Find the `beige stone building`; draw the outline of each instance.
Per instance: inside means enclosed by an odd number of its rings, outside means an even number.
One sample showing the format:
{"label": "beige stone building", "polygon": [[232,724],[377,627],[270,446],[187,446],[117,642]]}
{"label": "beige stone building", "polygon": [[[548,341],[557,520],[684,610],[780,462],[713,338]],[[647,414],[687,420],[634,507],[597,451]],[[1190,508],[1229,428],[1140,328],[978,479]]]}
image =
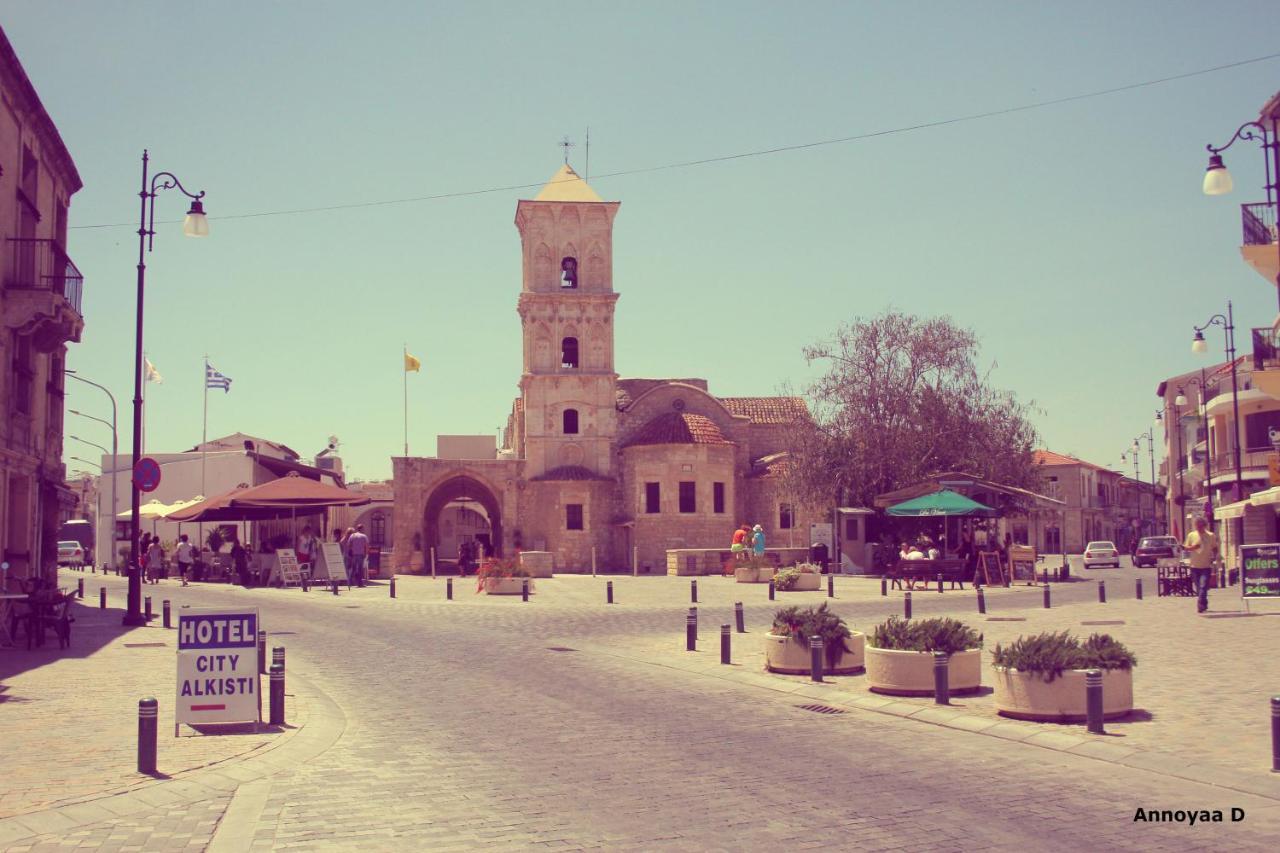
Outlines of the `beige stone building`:
{"label": "beige stone building", "polygon": [[81,296],[82,277],[66,253],[69,198],[82,187],[74,162],[4,34],[0,29],[0,367],[0,551],[11,579],[55,572],[57,530],[66,510],[75,507],[76,497],[66,486],[62,461],[64,372],[67,343],[79,341],[82,333]]}
{"label": "beige stone building", "polygon": [[441,560],[456,557],[457,536],[442,529],[445,521],[456,533],[459,507],[484,518],[484,529],[470,534],[487,545],[487,553],[511,554],[515,549],[553,552],[557,571],[590,571],[593,555],[601,569],[636,566],[641,571],[664,571],[668,548],[727,549],[734,527],[742,522],[761,523],[771,545],[807,546],[812,516],[784,495],[778,474],[787,454],[787,426],[808,415],[802,399],[787,397],[717,397],[702,378],[622,379],[615,363],[614,316],[619,297],[613,286],[613,227],[620,203],[604,201],[566,164],[533,199],[518,201],[515,222],[522,244],[522,286],[516,303],[523,334],[523,362],[516,397],[500,443],[442,436],[436,458],[393,458],[395,563],[398,571],[425,569],[433,549]]}

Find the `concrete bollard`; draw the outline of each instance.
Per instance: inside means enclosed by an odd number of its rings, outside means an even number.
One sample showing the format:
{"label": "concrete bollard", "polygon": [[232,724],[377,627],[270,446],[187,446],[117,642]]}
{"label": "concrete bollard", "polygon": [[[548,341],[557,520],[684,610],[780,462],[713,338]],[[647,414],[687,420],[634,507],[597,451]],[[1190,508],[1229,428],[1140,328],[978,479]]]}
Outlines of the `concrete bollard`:
{"label": "concrete bollard", "polygon": [[339,587],[337,579],[331,581],[331,589],[332,595],[337,596],[339,595]]}
{"label": "concrete bollard", "polygon": [[106,609],[107,605],[107,593],[105,587],[100,587],[100,592],[99,599],[100,609]]}
{"label": "concrete bollard", "polygon": [[944,579],[942,573],[938,573],[936,578],[937,586],[937,590],[940,594],[944,592]]}
{"label": "concrete bollard", "polygon": [[887,597],[888,585],[888,581],[886,577],[882,577],[880,587],[880,593],[882,597]]}
{"label": "concrete bollard", "polygon": [[396,579],[394,575],[390,577],[389,584],[389,597],[395,600],[396,596]]}
{"label": "concrete bollard", "polygon": [[611,580],[606,582],[606,604],[614,604],[614,594],[613,583]]}
{"label": "concrete bollard", "polygon": [[730,626],[726,624],[721,626],[721,634],[720,661],[722,665],[731,665],[731,643]]}
{"label": "concrete bollard", "polygon": [[449,576],[446,580],[446,596],[447,600],[453,600],[453,578]]}
{"label": "concrete bollard", "polygon": [[834,587],[834,574],[827,574],[827,598],[835,598]]}
{"label": "concrete bollard", "polygon": [[1137,600],[1143,600],[1143,587],[1141,578],[1135,578],[1135,596]]}
{"label": "concrete bollard", "polygon": [[691,581],[691,602],[696,604],[698,601],[698,596],[697,583],[696,579]]}
{"label": "concrete bollard", "polygon": [[1271,717],[1272,761],[1272,772],[1280,774],[1280,696],[1274,696],[1270,698]]}
{"label": "concrete bollard", "polygon": [[286,651],[284,646],[275,646],[272,650],[272,666],[279,665],[283,670],[285,667],[285,657]]}
{"label": "concrete bollard", "polygon": [[1105,581],[1098,581],[1098,601],[1101,603],[1106,603],[1106,594]]}
{"label": "concrete bollard", "polygon": [[151,596],[144,596],[144,621],[148,623],[151,621],[153,616],[152,611],[152,603]]}
{"label": "concrete bollard", "polygon": [[1046,610],[1051,608],[1051,589],[1049,584],[1045,583],[1043,586],[1043,606]]}
{"label": "concrete bollard", "polygon": [[148,697],[139,701],[138,708],[137,772],[154,776],[157,770],[158,703],[157,699]]}
{"label": "concrete bollard", "polygon": [[529,598],[529,579],[522,579],[522,586],[521,597],[522,602],[528,602]]}
{"label": "concrete bollard", "polygon": [[430,550],[430,557],[431,575],[434,581],[437,575],[436,550],[433,546]]}
{"label": "concrete bollard", "polygon": [[591,550],[592,577],[597,577],[597,549],[594,545]]}
{"label": "concrete bollard", "polygon": [[814,635],[810,637],[810,648],[811,680],[815,682],[822,682],[824,674],[824,651],[822,637]]}
{"label": "concrete bollard", "polygon": [[258,635],[258,668],[260,674],[267,674],[266,653],[266,634],[265,630],[259,630]]}
{"label": "concrete bollard", "polygon": [[904,618],[908,620],[912,618],[912,600],[910,591],[906,591],[904,594]]}
{"label": "concrete bollard", "polygon": [[78,599],[83,600],[84,596],[84,579],[79,577],[77,585],[77,595]]}
{"label": "concrete bollard", "polygon": [[1098,669],[1091,669],[1086,671],[1086,696],[1087,730],[1094,734],[1105,734],[1104,723],[1102,671]]}
{"label": "concrete bollard", "polygon": [[949,656],[946,652],[938,651],[933,653],[934,661],[934,682],[935,704],[944,705],[949,705]]}
{"label": "concrete bollard", "polygon": [[632,553],[632,573],[633,577],[638,576],[638,546],[633,546]]}
{"label": "concrete bollard", "polygon": [[696,608],[690,608],[686,620],[686,651],[696,651],[697,624],[696,623]]}
{"label": "concrete bollard", "polygon": [[976,588],[977,608],[979,614],[986,614],[986,608],[985,597],[983,588],[980,586]]}
{"label": "concrete bollard", "polygon": [[738,633],[744,633],[745,631],[744,613],[743,602],[735,602],[735,617],[736,629]]}
{"label": "concrete bollard", "polygon": [[166,599],[162,603],[163,626],[166,630],[172,627],[171,618],[171,606],[170,601]]}
{"label": "concrete bollard", "polygon": [[273,664],[270,669],[269,683],[270,695],[269,724],[277,726],[285,725],[285,672],[283,664]]}
{"label": "concrete bollard", "polygon": [[776,591],[775,584],[774,580],[770,579],[768,586],[768,600],[772,601],[775,600],[775,595]]}

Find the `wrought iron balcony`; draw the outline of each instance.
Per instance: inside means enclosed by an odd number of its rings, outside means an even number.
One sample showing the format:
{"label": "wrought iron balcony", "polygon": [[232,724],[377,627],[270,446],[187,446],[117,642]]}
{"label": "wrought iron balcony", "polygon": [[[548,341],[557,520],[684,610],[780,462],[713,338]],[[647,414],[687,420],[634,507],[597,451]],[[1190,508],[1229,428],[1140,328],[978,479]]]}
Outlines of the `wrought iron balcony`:
{"label": "wrought iron balcony", "polygon": [[8,238],[10,258],[3,277],[5,289],[48,291],[62,296],[77,314],[81,313],[83,276],[59,244],[52,239],[28,238]]}
{"label": "wrought iron balcony", "polygon": [[1252,329],[1253,369],[1259,371],[1280,367],[1280,338],[1272,327],[1260,327]]}
{"label": "wrought iron balcony", "polygon": [[1242,245],[1248,246],[1269,245],[1277,242],[1277,226],[1274,208],[1268,203],[1241,204],[1243,239]]}

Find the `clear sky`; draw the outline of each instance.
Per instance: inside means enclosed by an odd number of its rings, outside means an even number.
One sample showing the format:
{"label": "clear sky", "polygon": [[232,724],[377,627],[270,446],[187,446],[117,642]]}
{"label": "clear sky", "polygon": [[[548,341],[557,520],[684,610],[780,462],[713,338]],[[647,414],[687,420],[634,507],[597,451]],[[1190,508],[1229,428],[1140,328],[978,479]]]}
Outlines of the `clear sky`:
{"label": "clear sky", "polygon": [[[433,454],[436,433],[491,433],[505,421],[521,370],[515,201],[537,189],[295,215],[217,218],[545,182],[561,163],[560,137],[576,139],[571,161],[582,171],[584,129],[590,125],[593,175],[897,128],[1136,83],[1276,52],[1280,4],[1272,2],[896,3],[709,3],[129,2],[59,3],[7,0],[0,20],[74,156],[86,186],[72,201],[69,252],[84,273],[86,329],[68,364],[114,389],[122,407],[122,450],[128,442],[140,150],[206,196],[213,236],[191,241],[179,232],[185,201],[174,191],[160,196],[161,227],[149,260],[146,349],[165,381],[149,388],[148,448],[188,448],[200,440],[203,355],[235,381],[229,394],[210,392],[209,435],[239,430],[282,441],[309,457],[336,433],[350,476],[384,478],[403,445],[401,345],[423,359],[423,373],[409,376],[411,453]],[[1194,367],[1190,329],[1234,299],[1241,330],[1275,318],[1275,292],[1241,261],[1238,204],[1262,199],[1262,153],[1239,144],[1227,154],[1238,191],[1222,199],[1200,194],[1206,143],[1220,144],[1280,86],[1280,59],[1140,89],[972,122],[779,154],[591,181],[603,197],[623,202],[614,228],[618,371],[625,376],[703,376],[718,395],[769,394],[813,376],[800,347],[846,320],[887,309],[947,315],[978,332],[994,381],[1037,403],[1045,445],[1108,465],[1152,422],[1159,379]],[[68,405],[103,415],[100,393],[71,386]],[[99,426],[68,416],[68,430],[107,444]]]}

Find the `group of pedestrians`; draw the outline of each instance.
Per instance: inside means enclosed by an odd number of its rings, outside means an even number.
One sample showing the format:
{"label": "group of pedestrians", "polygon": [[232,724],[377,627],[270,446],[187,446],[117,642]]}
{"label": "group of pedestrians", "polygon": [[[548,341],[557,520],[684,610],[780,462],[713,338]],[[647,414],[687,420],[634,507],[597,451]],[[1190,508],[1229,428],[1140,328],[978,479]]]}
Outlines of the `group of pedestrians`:
{"label": "group of pedestrians", "polygon": [[766,548],[766,538],[764,530],[760,524],[752,526],[744,523],[734,531],[731,542],[731,551],[735,560],[740,561],[745,561],[752,555],[763,558]]}
{"label": "group of pedestrians", "polygon": [[[168,576],[165,564],[165,549],[159,537],[143,531],[139,541],[139,549],[143,556],[144,580],[149,583],[158,584],[161,579]],[[188,587],[190,578],[193,574],[197,554],[187,534],[181,534],[174,555],[182,585]]]}

